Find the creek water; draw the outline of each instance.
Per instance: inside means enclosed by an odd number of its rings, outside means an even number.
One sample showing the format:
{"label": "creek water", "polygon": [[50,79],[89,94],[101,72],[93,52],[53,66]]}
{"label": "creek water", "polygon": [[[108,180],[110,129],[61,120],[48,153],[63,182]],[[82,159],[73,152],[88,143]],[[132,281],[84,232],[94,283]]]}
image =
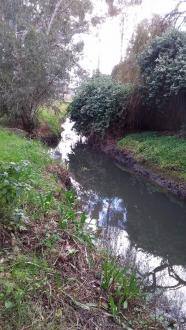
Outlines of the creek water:
{"label": "creek water", "polygon": [[138,270],[147,279],[147,288],[151,296],[158,300],[155,309],[161,309],[176,320],[177,324],[174,329],[186,329],[186,204],[178,200],[173,196],[162,191],[157,187],[140,177],[134,175],[101,152],[92,150],[86,143],[85,139],[77,135],[73,128],[73,125],[68,118],[63,125],[63,129],[60,143],[52,153],[68,165],[72,181],[78,195],[81,200],[82,206],[88,215],[89,219],[89,228],[99,231],[98,242],[105,248],[110,250],[116,255],[122,256],[124,260],[135,266]]}

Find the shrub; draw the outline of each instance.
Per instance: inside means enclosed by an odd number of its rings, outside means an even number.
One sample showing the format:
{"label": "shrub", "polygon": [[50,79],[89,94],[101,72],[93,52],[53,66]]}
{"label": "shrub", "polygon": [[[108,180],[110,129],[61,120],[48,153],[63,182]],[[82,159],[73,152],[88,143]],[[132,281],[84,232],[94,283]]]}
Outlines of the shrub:
{"label": "shrub", "polygon": [[186,88],[186,33],[175,30],[171,30],[160,37],[156,37],[140,56],[139,61],[140,68],[144,84],[147,90],[147,103],[154,109],[165,110],[167,105],[173,97],[185,94]]}
{"label": "shrub", "polygon": [[127,125],[127,118],[128,108],[133,90],[132,85],[128,84],[124,85],[113,82],[110,77],[94,77],[87,82],[80,88],[79,92],[71,104],[69,108],[71,113],[71,118],[75,123],[75,127],[77,131],[87,136],[95,136],[104,137],[108,131],[114,131],[114,129],[117,125],[117,132],[123,128]]}

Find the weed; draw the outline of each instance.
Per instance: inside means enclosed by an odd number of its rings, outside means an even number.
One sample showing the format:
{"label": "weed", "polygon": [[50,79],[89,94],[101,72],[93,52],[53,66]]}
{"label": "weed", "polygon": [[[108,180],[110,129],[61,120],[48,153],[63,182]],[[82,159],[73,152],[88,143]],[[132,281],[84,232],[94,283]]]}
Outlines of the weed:
{"label": "weed", "polygon": [[6,280],[0,282],[1,289],[0,302],[3,307],[2,313],[7,317],[16,314],[18,319],[15,322],[19,322],[25,312],[27,302],[40,294],[47,293],[47,285],[49,280],[49,276],[51,276],[52,271],[49,267],[47,262],[43,258],[22,256],[18,257],[7,269]]}
{"label": "weed", "polygon": [[[14,162],[8,163],[0,163],[0,217],[3,222],[10,222],[11,219],[14,213],[15,208],[20,201],[22,195],[31,190],[31,186],[27,183],[29,176],[29,172],[28,168],[30,163],[24,161],[19,164],[13,163]],[[18,216],[18,211],[17,214]]]}
{"label": "weed", "polygon": [[59,220],[59,225],[62,230],[64,229],[68,229],[73,227],[74,237],[80,241],[86,243],[90,246],[92,246],[94,237],[93,235],[85,231],[85,227],[87,218],[85,213],[81,213],[78,217],[76,210],[75,212],[76,200],[76,196],[74,192],[72,191],[68,191],[64,193],[64,203],[59,205],[59,209],[61,217],[60,222]]}
{"label": "weed", "polygon": [[38,195],[39,197],[40,205],[43,215],[46,216],[49,210],[52,209],[53,204],[54,200],[53,201],[53,196],[52,192],[46,193],[40,193],[40,191]]}
{"label": "weed", "polygon": [[59,234],[48,234],[46,238],[44,239],[42,243],[43,243],[44,246],[50,249],[51,248],[60,240],[60,238]]}
{"label": "weed", "polygon": [[134,272],[129,273],[127,269],[119,267],[114,260],[106,259],[103,264],[102,279],[101,283],[102,287],[108,294],[109,298],[108,298],[110,309],[112,314],[114,318],[121,310],[128,308],[128,303],[139,298],[141,294],[140,286],[137,280],[136,275]]}

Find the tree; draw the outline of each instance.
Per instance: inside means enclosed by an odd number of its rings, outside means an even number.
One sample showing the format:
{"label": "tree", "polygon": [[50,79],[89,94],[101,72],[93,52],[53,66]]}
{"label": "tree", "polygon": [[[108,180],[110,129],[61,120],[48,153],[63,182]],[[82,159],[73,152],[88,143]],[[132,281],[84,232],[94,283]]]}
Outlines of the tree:
{"label": "tree", "polygon": [[145,19],[139,24],[133,34],[128,47],[126,57],[124,61],[115,66],[112,73],[112,77],[116,80],[124,83],[128,82],[136,84],[140,82],[140,72],[138,62],[138,57],[142,52],[148,43],[152,40],[157,36],[161,36],[170,26],[170,23],[166,21],[162,17],[158,15],[154,15],[151,20]]}
{"label": "tree", "polygon": [[144,86],[145,86],[148,92],[147,100],[149,105],[154,109],[159,110],[165,109],[169,101],[175,96],[181,97],[186,95],[186,33],[177,30],[173,30],[164,34],[160,37],[156,37],[146,48],[139,58],[139,64]]}
{"label": "tree", "polygon": [[69,74],[72,69],[77,63],[80,54],[83,48],[83,42],[77,41],[76,35],[82,33],[87,29],[88,25],[85,14],[91,10],[91,4],[89,0],[68,0],[64,1],[60,0],[2,0],[0,6],[0,15],[1,19],[0,28],[0,116],[6,114],[10,117],[20,121],[24,128],[31,130],[34,126],[36,122],[36,115],[38,104],[42,103],[52,96],[55,91],[55,85],[60,82],[61,86],[65,85],[69,78]]}
{"label": "tree", "polygon": [[175,7],[171,12],[166,15],[164,19],[169,22],[171,22],[171,24],[178,28],[182,27],[182,25],[184,25],[186,21],[186,0],[181,0],[179,1],[178,1]]}
{"label": "tree", "polygon": [[105,0],[107,5],[108,5],[108,12],[110,16],[114,16],[119,14],[120,13],[124,11],[122,10],[126,10],[127,7],[136,5],[140,5],[142,2],[142,0]]}

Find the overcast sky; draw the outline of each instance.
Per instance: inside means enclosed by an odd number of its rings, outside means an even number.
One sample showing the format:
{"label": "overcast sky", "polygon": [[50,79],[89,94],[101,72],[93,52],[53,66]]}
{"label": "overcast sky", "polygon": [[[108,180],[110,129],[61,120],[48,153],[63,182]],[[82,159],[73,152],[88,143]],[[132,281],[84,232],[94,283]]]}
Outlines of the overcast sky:
{"label": "overcast sky", "polygon": [[[120,61],[121,53],[120,20],[118,16],[114,18],[109,18],[100,28],[99,37],[100,38],[96,37],[97,32],[94,28],[89,34],[84,37],[85,44],[84,53],[81,63],[84,68],[91,73],[97,68],[98,64],[98,57],[100,60],[100,71],[103,73],[110,74],[114,66]],[[128,18],[125,24],[125,31],[123,53],[124,56],[128,41],[131,37],[133,31],[135,27],[141,20],[145,18],[150,18],[154,14],[159,14],[163,15],[169,12],[174,8],[176,4],[176,0],[143,0],[141,6],[137,6],[128,10]],[[105,4],[105,0],[93,0],[95,9],[94,10],[96,15],[101,15],[105,13],[107,9]]]}

